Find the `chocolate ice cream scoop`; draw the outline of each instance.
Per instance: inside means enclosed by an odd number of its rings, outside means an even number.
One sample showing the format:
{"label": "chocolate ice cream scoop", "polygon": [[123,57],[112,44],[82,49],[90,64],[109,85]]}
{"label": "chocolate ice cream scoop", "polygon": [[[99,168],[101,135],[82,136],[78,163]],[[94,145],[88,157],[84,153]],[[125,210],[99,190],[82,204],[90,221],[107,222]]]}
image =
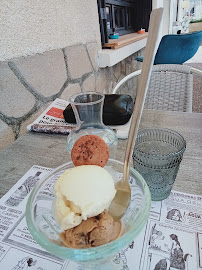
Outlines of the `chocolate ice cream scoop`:
{"label": "chocolate ice cream scoop", "polygon": [[120,237],[122,230],[122,226],[121,222],[114,222],[113,218],[112,217],[107,211],[108,210],[104,210],[102,213],[97,216],[90,218],[86,220],[82,221],[82,223],[75,227],[71,229],[67,230],[60,234],[60,236],[67,247],[76,248],[87,248],[94,247],[109,243],[110,242]]}

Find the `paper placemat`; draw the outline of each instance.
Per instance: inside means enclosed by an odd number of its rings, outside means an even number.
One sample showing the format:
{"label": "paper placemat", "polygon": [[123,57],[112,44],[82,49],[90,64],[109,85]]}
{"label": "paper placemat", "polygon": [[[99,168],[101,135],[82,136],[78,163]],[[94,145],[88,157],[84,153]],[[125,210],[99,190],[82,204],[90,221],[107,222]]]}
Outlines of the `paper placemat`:
{"label": "paper placemat", "polygon": [[[122,250],[114,257],[113,262],[120,270],[146,270],[169,269],[175,269],[198,270],[202,269],[202,196],[198,196],[190,194],[172,191],[170,195],[166,200],[159,202],[152,202],[150,217],[145,227],[136,239],[129,245]],[[34,165],[12,188],[11,190],[0,199],[0,269],[4,270],[21,270],[25,269],[38,270],[82,270],[83,268],[77,264],[68,260],[64,260],[49,253],[39,246],[30,234],[26,224],[25,213],[27,200],[31,191],[37,182],[53,169]]]}

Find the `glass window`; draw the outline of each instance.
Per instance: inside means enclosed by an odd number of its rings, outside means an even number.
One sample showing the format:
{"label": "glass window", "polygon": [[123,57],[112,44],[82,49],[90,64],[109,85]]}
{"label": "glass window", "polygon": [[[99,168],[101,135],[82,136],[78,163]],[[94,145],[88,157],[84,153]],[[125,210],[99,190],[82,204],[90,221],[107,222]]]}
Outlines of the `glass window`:
{"label": "glass window", "polygon": [[111,13],[110,6],[106,5],[106,13],[107,19],[106,17],[107,23],[107,29],[110,30],[112,28],[111,23]]}
{"label": "glass window", "polygon": [[97,0],[98,4],[99,19],[100,23],[101,40],[103,45],[108,42],[109,35],[114,32],[119,33],[120,36],[123,35],[134,32],[137,32],[141,27],[147,30],[149,23],[149,18],[152,8],[152,0]]}
{"label": "glass window", "polygon": [[123,7],[114,6],[114,14],[115,26],[116,30],[118,28],[124,28],[125,26],[125,8]]}

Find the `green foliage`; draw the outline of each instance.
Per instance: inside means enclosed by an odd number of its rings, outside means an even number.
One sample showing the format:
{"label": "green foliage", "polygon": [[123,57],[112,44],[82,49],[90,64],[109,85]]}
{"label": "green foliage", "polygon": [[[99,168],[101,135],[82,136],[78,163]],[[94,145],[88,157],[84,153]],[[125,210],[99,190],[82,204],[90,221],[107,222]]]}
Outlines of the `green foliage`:
{"label": "green foliage", "polygon": [[201,19],[190,21],[190,23],[197,23],[202,22],[202,17]]}

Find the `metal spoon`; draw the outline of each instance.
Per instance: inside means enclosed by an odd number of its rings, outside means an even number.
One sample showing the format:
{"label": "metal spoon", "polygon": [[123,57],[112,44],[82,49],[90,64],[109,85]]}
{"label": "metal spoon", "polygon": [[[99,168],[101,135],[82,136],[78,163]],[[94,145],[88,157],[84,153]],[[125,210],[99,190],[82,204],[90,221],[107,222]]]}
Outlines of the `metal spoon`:
{"label": "metal spoon", "polygon": [[124,160],[123,177],[120,181],[116,183],[116,188],[117,192],[110,206],[108,211],[113,217],[116,221],[120,219],[126,211],[128,206],[131,199],[131,189],[129,183],[129,170],[130,162],[136,138],[140,122],[147,90],[154,60],[155,55],[157,50],[157,45],[160,43],[158,38],[162,17],[163,12],[163,8],[159,8],[152,11],[150,18],[150,22],[149,26],[148,37],[144,57],[143,65],[138,88],[134,110],[132,117],[126,151]]}

